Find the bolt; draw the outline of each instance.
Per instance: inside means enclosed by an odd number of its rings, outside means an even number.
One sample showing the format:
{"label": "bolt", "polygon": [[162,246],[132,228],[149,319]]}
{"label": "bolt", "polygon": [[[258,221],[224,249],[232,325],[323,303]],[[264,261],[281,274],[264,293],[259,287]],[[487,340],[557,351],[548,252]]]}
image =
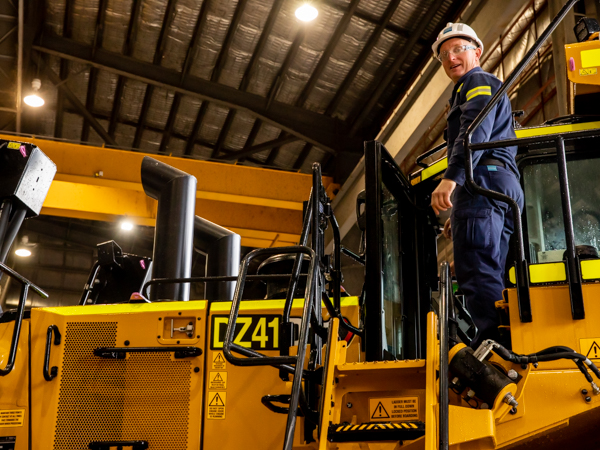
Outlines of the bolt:
{"label": "bolt", "polygon": [[514,380],[518,378],[518,374],[514,369],[510,369],[507,374],[510,379]]}
{"label": "bolt", "polygon": [[591,382],[591,385],[593,389],[594,394],[596,395],[600,394],[600,388],[593,382]]}
{"label": "bolt", "polygon": [[524,370],[528,369],[527,368],[527,364],[521,364],[521,368]]}
{"label": "bolt", "polygon": [[591,398],[592,397],[589,396],[585,397],[585,401],[589,403],[590,401],[591,403]]}
{"label": "bolt", "polygon": [[509,393],[511,392],[507,393],[503,399],[503,401],[509,405],[514,407],[518,406],[518,403],[511,393]]}
{"label": "bolt", "polygon": [[159,335],[156,337],[159,339],[162,337]]}
{"label": "bolt", "polygon": [[460,380],[458,379],[460,378],[456,377],[452,380],[452,384],[454,385],[458,385]]}
{"label": "bolt", "polygon": [[180,344],[180,341],[178,339],[177,344]]}
{"label": "bolt", "polygon": [[199,321],[202,319],[199,317],[196,319]]}
{"label": "bolt", "polygon": [[346,404],[347,408],[352,408],[352,403],[349,402]]}
{"label": "bolt", "polygon": [[162,321],[162,317],[158,317],[160,318],[157,320]]}
{"label": "bolt", "polygon": [[517,413],[517,409],[518,408],[514,407],[508,412],[512,415],[516,414]]}
{"label": "bolt", "polygon": [[474,397],[475,395],[475,393],[471,388],[467,393],[466,395],[470,398]]}
{"label": "bolt", "polygon": [[201,370],[200,369],[199,367],[195,367],[194,370],[195,373],[197,373]]}
{"label": "bolt", "polygon": [[581,391],[582,395],[587,395],[588,393],[587,389],[582,389]]}
{"label": "bolt", "polygon": [[537,369],[539,364],[538,362],[534,362],[533,365],[533,367]]}
{"label": "bolt", "polygon": [[128,340],[124,341],[124,345],[127,346],[131,345],[130,344],[130,342],[131,341]]}
{"label": "bolt", "polygon": [[489,409],[489,405],[487,403],[483,403],[480,405],[480,409]]}
{"label": "bolt", "polygon": [[182,315],[182,313],[180,312],[178,312],[178,315]]}

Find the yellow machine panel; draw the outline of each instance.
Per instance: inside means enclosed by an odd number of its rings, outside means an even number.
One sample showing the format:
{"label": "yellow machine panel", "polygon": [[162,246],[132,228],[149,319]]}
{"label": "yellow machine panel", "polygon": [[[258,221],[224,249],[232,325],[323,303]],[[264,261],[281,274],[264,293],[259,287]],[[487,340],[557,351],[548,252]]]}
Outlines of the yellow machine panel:
{"label": "yellow machine panel", "polygon": [[[28,319],[22,322],[21,334],[18,344],[14,368],[10,373],[0,379],[0,448],[13,448],[17,450],[24,450],[28,449],[29,409],[28,370],[29,352],[28,340],[30,323]],[[0,324],[0,368],[4,368],[7,362],[15,321]]]}
{"label": "yellow machine panel", "polygon": [[[204,355],[178,358],[175,351],[162,351],[172,345],[160,343],[164,336],[157,334],[157,329],[164,329],[165,318],[172,317],[194,318],[192,343],[180,343],[179,348],[198,347],[198,342],[206,336],[206,301],[83,306],[36,309],[32,310],[32,330],[31,393],[37,400],[32,406],[32,448],[39,449],[88,448],[89,442],[145,440],[151,448],[170,449],[198,449],[200,441],[204,370]],[[50,365],[58,368],[56,377],[48,382],[43,375],[44,354],[47,338],[47,328],[54,324],[62,336],[61,345],[51,345]],[[98,356],[93,352],[100,348],[116,348],[119,352],[108,358]]]}
{"label": "yellow machine panel", "polygon": [[[204,435],[203,442],[203,449],[239,449],[244,448],[279,449],[283,441],[287,414],[277,414],[269,410],[260,402],[264,395],[284,395],[290,393],[292,376],[288,382],[282,381],[279,376],[279,371],[270,366],[252,367],[234,366],[225,360],[222,349],[225,331],[232,302],[211,303],[209,318],[209,329],[210,343],[207,347],[207,377],[205,389]],[[263,301],[245,301],[241,303],[234,342],[244,347],[251,348],[270,356],[279,356],[277,337],[279,323],[285,300],[265,300]],[[355,296],[342,299],[342,314],[355,323],[358,321],[358,300]],[[290,317],[300,319],[304,301],[295,299]],[[303,430],[301,426],[296,430],[294,448],[304,448],[299,444],[303,439]],[[358,340],[351,344],[353,357],[358,358]]]}

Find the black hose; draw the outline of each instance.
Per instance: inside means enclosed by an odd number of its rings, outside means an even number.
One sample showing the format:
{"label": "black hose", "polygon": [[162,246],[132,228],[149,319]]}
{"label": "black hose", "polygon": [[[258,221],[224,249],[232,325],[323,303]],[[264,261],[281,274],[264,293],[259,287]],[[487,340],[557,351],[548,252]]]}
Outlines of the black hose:
{"label": "black hose", "polygon": [[600,371],[596,365],[583,355],[574,351],[568,347],[560,346],[550,347],[539,352],[527,355],[520,355],[512,352],[499,344],[494,350],[500,357],[508,361],[518,364],[525,364],[541,362],[555,361],[561,359],[569,359],[573,360],[579,369],[584,375],[589,382],[593,381],[585,365],[589,366],[589,368],[600,380]]}

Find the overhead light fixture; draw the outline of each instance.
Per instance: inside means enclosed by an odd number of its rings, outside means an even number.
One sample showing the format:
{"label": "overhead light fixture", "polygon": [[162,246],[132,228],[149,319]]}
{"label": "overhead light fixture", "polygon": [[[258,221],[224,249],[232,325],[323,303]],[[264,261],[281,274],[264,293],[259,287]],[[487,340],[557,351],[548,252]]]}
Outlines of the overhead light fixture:
{"label": "overhead light fixture", "polygon": [[126,231],[130,231],[133,229],[134,225],[131,221],[127,220],[123,220],[120,225],[122,230]]}
{"label": "overhead light fixture", "polygon": [[304,3],[303,5],[296,9],[295,14],[298,19],[304,22],[309,22],[315,19],[318,15],[318,11],[315,7],[308,3]]}
{"label": "overhead light fixture", "polygon": [[22,257],[27,257],[31,256],[32,252],[29,250],[25,248],[20,248],[15,251],[15,253],[16,255]]}
{"label": "overhead light fixture", "polygon": [[33,94],[29,95],[24,98],[24,102],[28,105],[34,107],[40,107],[44,105],[45,101],[41,97],[37,95],[37,93],[41,87],[41,81],[39,78],[35,78],[32,82]]}

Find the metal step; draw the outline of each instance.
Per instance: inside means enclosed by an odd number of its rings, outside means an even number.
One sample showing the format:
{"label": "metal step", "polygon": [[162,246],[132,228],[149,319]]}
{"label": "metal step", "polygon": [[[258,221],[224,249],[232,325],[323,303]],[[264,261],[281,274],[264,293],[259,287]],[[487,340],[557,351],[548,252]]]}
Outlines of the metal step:
{"label": "metal step", "polygon": [[423,422],[416,421],[412,422],[374,422],[352,425],[354,424],[333,424],[329,426],[328,435],[329,442],[346,442],[369,441],[405,441],[417,439],[425,434],[425,425]]}

